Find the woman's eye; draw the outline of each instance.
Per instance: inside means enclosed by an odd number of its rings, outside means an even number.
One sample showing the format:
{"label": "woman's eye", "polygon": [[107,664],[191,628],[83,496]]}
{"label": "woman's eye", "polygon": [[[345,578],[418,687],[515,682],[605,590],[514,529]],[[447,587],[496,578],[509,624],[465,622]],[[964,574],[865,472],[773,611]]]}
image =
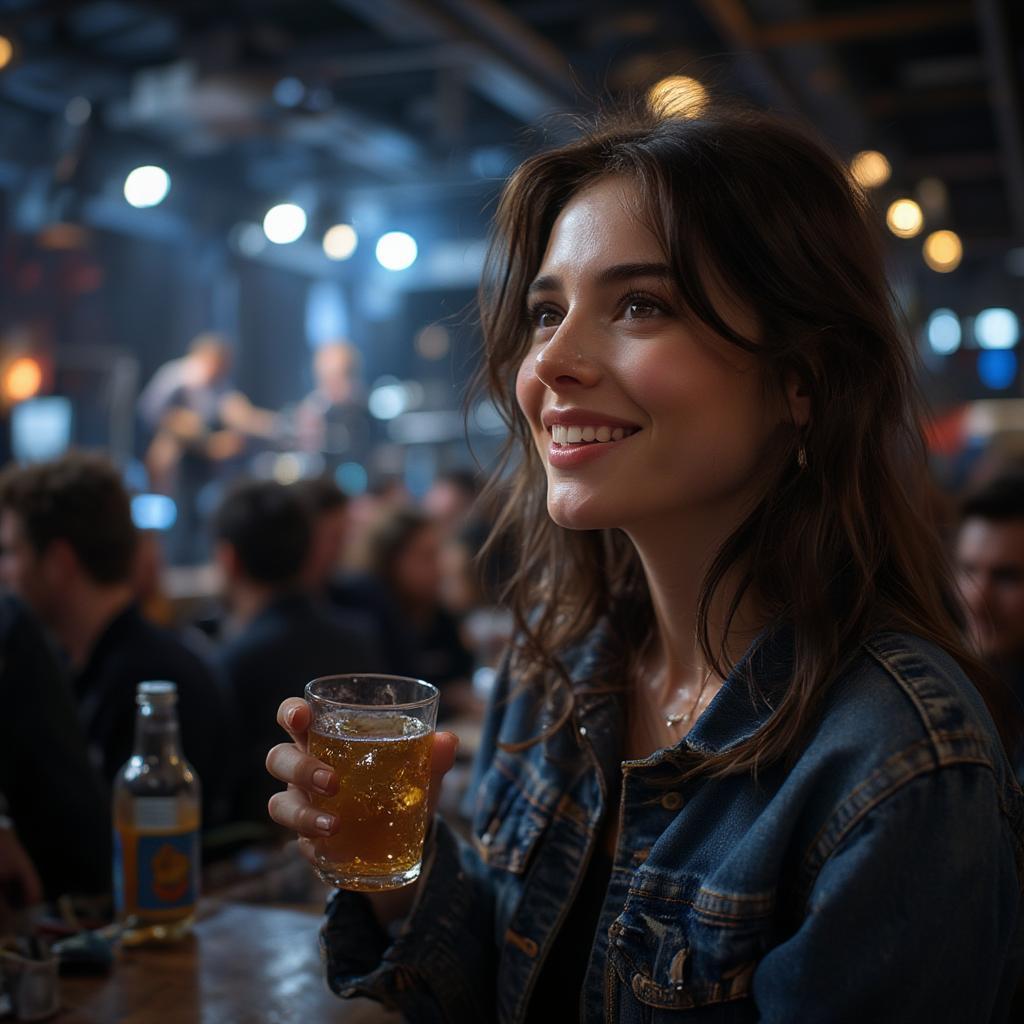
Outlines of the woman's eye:
{"label": "woman's eye", "polygon": [[561,320],[561,315],[554,309],[541,307],[532,311],[531,315],[531,319],[534,326],[541,329],[557,327]]}
{"label": "woman's eye", "polygon": [[628,302],[626,308],[626,314],[629,319],[644,319],[656,316],[661,312],[660,308],[652,301],[640,299],[635,299]]}

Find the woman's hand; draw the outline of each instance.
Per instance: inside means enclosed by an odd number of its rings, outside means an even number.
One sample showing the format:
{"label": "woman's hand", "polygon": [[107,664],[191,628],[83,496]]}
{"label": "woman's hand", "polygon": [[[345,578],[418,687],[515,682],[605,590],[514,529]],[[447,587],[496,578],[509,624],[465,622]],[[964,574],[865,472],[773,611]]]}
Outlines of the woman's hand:
{"label": "woman's hand", "polygon": [[[299,698],[289,698],[282,702],[277,713],[278,724],[291,736],[292,742],[276,745],[268,754],[266,765],[271,775],[287,784],[287,789],[272,796],[268,804],[270,816],[275,822],[299,834],[299,848],[305,858],[315,865],[313,840],[326,838],[345,826],[335,816],[312,807],[310,792],[331,795],[337,791],[338,781],[330,766],[307,754],[307,735],[311,720],[311,711],[306,702]],[[438,802],[443,777],[454,763],[458,740],[454,733],[439,732],[434,735],[430,783],[428,793],[428,830]],[[411,906],[414,885],[392,893],[384,893],[373,897],[375,906],[379,903],[378,913],[388,907],[387,918],[392,920],[401,914],[390,912],[396,907],[394,898],[399,892],[407,895],[400,902]]]}

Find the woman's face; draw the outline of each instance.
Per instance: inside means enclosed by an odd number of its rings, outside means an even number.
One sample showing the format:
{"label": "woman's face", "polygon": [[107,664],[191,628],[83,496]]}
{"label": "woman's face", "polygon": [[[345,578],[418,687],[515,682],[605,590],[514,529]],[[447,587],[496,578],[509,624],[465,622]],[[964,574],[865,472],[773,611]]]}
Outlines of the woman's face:
{"label": "woman's face", "polygon": [[[684,311],[674,294],[665,256],[653,234],[638,220],[639,200],[633,184],[626,178],[609,176],[573,197],[555,222],[542,263],[527,296],[532,337],[517,377],[517,397],[547,475],[548,512],[558,525],[577,529],[632,528],[655,522],[680,523],[693,514],[733,516],[753,496],[765,447],[784,418],[780,403],[766,402],[756,358],[713,334]],[[724,320],[747,337],[757,334],[751,315],[710,289]]]}

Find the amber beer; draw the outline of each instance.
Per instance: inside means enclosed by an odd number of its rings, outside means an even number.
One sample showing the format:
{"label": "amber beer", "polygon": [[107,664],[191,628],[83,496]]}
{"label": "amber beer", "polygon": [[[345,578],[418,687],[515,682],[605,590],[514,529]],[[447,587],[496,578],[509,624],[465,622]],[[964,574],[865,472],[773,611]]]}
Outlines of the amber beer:
{"label": "amber beer", "polygon": [[336,816],[340,824],[335,835],[314,841],[318,873],[324,880],[339,887],[357,890],[393,889],[409,883],[419,876],[427,819],[430,766],[437,701],[437,689],[420,681],[384,676],[348,676],[316,680],[305,688],[314,715],[308,739],[310,752],[334,770],[340,786],[333,796],[313,794],[313,805]]}

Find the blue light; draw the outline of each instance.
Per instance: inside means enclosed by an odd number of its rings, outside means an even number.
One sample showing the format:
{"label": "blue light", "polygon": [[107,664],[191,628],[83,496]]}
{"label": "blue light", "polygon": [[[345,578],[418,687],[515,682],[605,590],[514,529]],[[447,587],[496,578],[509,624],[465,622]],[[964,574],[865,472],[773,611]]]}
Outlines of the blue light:
{"label": "blue light", "polygon": [[1017,344],[1019,337],[1019,322],[1015,313],[1007,308],[994,307],[985,309],[978,313],[974,323],[974,333],[979,346],[985,349],[996,350],[1013,348]]}
{"label": "blue light", "polygon": [[131,501],[131,513],[133,522],[137,529],[163,531],[168,530],[175,523],[177,516],[176,504],[170,497],[160,494],[148,493],[134,496]]}
{"label": "blue light", "polygon": [[977,366],[979,378],[986,387],[993,390],[1000,390],[1010,387],[1016,379],[1018,370],[1018,362],[1016,354],[1012,351],[1004,349],[992,349],[979,353]]}
{"label": "blue light", "polygon": [[939,308],[932,312],[927,321],[927,336],[929,344],[934,352],[941,355],[948,355],[956,351],[960,346],[962,334],[959,318],[951,309]]}
{"label": "blue light", "polygon": [[418,254],[418,247],[414,237],[404,232],[395,231],[386,233],[378,240],[375,251],[376,257],[381,266],[392,271],[400,271],[406,269],[414,263]]}
{"label": "blue light", "polygon": [[368,485],[368,475],[366,469],[360,464],[356,462],[348,462],[340,464],[335,473],[335,479],[338,486],[350,496],[357,496],[365,493]]}

